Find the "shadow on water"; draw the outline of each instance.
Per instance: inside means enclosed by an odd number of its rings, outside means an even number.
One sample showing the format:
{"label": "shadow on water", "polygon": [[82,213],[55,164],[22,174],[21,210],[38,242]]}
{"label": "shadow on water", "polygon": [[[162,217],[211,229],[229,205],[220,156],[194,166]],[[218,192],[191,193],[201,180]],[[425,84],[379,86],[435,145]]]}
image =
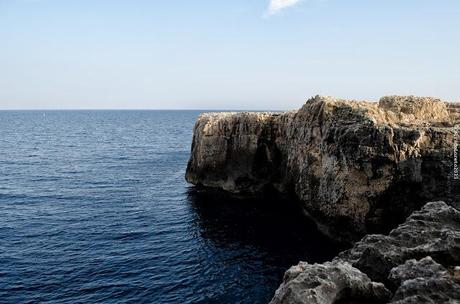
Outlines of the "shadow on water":
{"label": "shadow on water", "polygon": [[301,261],[306,261],[312,263],[328,261],[344,248],[319,232],[314,223],[303,214],[299,203],[295,198],[281,197],[276,194],[267,194],[259,198],[247,198],[235,197],[227,193],[220,191],[191,187],[188,192],[188,198],[192,208],[196,214],[196,223],[201,237],[211,241],[216,247],[234,249],[251,247],[261,255],[264,263],[272,264],[285,270],[290,266]]}
{"label": "shadow on water", "polygon": [[283,197],[273,193],[257,198],[247,198],[235,197],[224,192],[194,187],[188,189],[187,196],[192,213],[195,239],[202,240],[202,251],[206,252],[204,266],[207,271],[202,275],[207,285],[200,287],[200,294],[206,294],[196,303],[268,303],[282,281],[283,275],[289,267],[303,261],[313,263],[331,260],[343,248],[319,232],[314,223],[303,214],[299,202],[295,199]]}

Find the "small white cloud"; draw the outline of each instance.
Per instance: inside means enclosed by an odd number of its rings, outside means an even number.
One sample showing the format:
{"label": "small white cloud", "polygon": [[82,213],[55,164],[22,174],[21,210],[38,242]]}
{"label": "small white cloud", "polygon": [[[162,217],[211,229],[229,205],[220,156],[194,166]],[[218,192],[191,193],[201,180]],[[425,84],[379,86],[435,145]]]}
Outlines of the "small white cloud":
{"label": "small white cloud", "polygon": [[302,0],[270,0],[270,2],[268,10],[268,14],[271,15],[276,13],[280,11],[281,10],[294,5],[300,2]]}

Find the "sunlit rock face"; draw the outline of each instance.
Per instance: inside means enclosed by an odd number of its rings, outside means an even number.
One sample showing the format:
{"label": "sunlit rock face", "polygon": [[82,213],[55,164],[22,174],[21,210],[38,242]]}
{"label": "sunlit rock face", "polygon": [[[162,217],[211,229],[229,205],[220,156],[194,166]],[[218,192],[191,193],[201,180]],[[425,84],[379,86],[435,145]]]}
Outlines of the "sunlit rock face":
{"label": "sunlit rock face", "polygon": [[193,184],[222,189],[238,194],[257,194],[271,188],[283,193],[294,194],[301,202],[307,214],[316,220],[322,230],[332,236],[345,241],[353,241],[370,232],[381,232],[402,222],[411,212],[430,200],[441,199],[452,203],[455,196],[460,194],[457,183],[453,179],[453,156],[455,132],[454,124],[459,122],[456,104],[447,104],[438,99],[430,98],[392,96],[382,98],[378,103],[342,100],[329,97],[316,96],[306,102],[300,110],[282,113],[218,113],[201,115],[195,125],[191,157],[187,168],[186,179]]}

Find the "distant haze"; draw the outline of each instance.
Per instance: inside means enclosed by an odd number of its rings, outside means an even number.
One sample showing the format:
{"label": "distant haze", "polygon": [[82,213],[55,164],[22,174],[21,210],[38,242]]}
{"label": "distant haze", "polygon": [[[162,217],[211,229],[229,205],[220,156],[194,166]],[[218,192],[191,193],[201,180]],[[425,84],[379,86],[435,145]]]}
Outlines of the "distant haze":
{"label": "distant haze", "polygon": [[440,97],[448,101],[460,101],[460,0],[392,0],[380,1],[358,0],[237,0],[227,1],[205,0],[186,1],[110,0],[0,0],[0,109],[236,109],[281,110],[298,108],[310,96],[320,94],[345,98],[378,100],[383,95],[416,95]]}

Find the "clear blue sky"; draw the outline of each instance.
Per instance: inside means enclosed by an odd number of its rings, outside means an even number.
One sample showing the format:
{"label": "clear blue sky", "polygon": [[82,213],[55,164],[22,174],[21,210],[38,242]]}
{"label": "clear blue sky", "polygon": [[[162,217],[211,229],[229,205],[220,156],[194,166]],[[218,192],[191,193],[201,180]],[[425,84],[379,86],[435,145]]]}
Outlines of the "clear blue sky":
{"label": "clear blue sky", "polygon": [[[377,100],[383,94],[410,94],[441,97],[447,100],[460,101],[460,0],[276,0],[269,11],[269,0],[123,0],[0,0],[0,109],[135,108],[174,109],[297,109],[310,96],[320,94],[348,98]],[[293,4],[283,9],[283,4]]]}

